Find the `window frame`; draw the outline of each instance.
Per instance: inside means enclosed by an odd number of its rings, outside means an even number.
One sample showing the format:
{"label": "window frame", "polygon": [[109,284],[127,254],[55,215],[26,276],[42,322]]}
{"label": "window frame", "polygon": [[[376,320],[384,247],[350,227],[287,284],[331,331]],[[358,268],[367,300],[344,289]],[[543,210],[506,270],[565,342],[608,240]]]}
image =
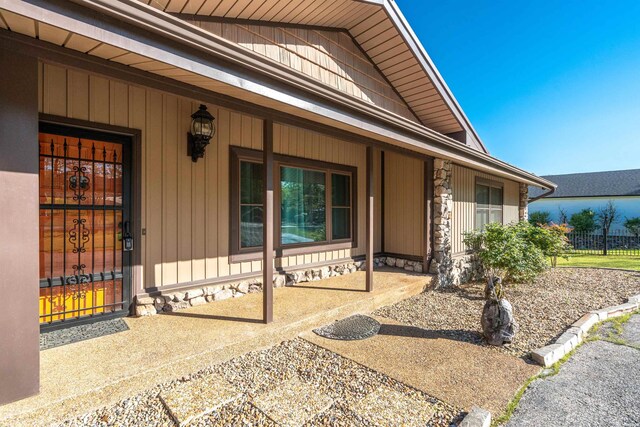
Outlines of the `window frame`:
{"label": "window frame", "polygon": [[491,189],[500,189],[502,194],[502,202],[499,206],[501,214],[501,219],[500,223],[504,225],[504,209],[505,203],[504,184],[503,182],[491,180],[479,177],[476,177],[474,185],[474,214],[473,218],[474,224],[474,229],[478,229],[479,225],[477,220],[478,212],[477,187],[480,186],[489,187],[488,201],[489,223],[491,222],[491,213],[493,209],[497,210],[497,205],[493,205],[491,201]]}
{"label": "window frame", "polygon": [[[274,153],[274,214],[274,249],[277,257],[287,256],[326,251],[355,248],[357,244],[357,225],[358,221],[357,204],[357,167]],[[325,173],[325,205],[326,233],[325,240],[320,242],[300,243],[283,245],[281,231],[281,167],[289,167],[317,171]],[[260,259],[262,255],[262,246],[242,248],[240,232],[240,162],[244,161],[262,164],[262,151],[234,146],[230,146],[230,209],[229,228],[230,254],[231,262],[254,260]],[[351,209],[350,221],[351,237],[342,239],[332,239],[332,177],[334,173],[350,176],[350,195]]]}

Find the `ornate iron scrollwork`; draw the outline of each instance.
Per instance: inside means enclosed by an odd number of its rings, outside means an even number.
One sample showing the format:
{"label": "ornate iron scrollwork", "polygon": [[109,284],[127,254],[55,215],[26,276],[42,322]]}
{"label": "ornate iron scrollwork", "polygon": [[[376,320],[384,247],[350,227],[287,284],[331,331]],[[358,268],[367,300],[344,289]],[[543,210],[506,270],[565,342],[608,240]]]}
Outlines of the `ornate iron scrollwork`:
{"label": "ornate iron scrollwork", "polygon": [[69,188],[74,191],[73,200],[76,201],[85,201],[87,197],[83,194],[89,189],[90,180],[88,176],[86,176],[87,168],[83,166],[82,167],[74,166],[73,169],[73,174],[69,178]]}
{"label": "ornate iron scrollwork", "polygon": [[85,225],[87,219],[81,218],[79,219],[74,219],[73,221],[74,225],[73,229],[69,231],[69,237],[68,241],[73,245],[73,253],[86,253],[85,245],[90,239],[90,230]]}

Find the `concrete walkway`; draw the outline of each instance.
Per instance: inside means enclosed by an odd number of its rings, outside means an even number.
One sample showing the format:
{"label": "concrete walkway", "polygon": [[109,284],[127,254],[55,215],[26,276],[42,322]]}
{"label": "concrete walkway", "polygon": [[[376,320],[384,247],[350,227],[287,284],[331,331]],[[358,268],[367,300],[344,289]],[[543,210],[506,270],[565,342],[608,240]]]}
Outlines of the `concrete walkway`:
{"label": "concrete walkway", "polygon": [[563,365],[557,375],[534,382],[525,393],[508,425],[515,427],[535,426],[562,427],[570,425],[575,426],[640,426],[640,315],[635,315],[624,325],[622,334],[618,334],[610,327],[603,328],[599,333],[601,340],[586,343]]}
{"label": "concrete walkway", "polygon": [[419,293],[431,283],[432,276],[414,274],[395,269],[375,271],[375,290],[371,293],[364,292],[365,274],[361,272],[276,290],[274,294],[274,322],[268,325],[261,324],[262,294],[250,294],[241,298],[227,300],[188,309],[180,312],[144,318],[126,318],[129,331],[41,351],[41,387],[39,395],[0,407],[0,425],[42,425],[61,420],[113,403],[163,382],[184,376],[252,350],[266,348],[296,336],[302,332],[356,313],[365,313]]}
{"label": "concrete walkway", "polygon": [[301,337],[311,342],[400,381],[452,405],[467,410],[475,406],[485,408],[495,414],[502,413],[513,396],[527,379],[540,372],[540,367],[526,362],[522,359],[507,355],[488,347],[484,347],[461,341],[456,341],[428,330],[403,324],[387,318],[375,317],[382,325],[378,334],[371,338],[359,341],[341,341],[324,338],[310,332],[303,333]]}

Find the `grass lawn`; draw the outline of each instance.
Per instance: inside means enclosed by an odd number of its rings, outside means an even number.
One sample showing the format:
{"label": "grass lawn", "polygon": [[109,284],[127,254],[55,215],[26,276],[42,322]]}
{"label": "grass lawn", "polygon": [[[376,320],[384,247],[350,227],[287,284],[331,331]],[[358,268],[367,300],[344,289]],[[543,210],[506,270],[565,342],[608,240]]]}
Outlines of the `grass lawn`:
{"label": "grass lawn", "polygon": [[618,268],[623,269],[640,271],[640,256],[620,255],[609,255],[605,256],[601,255],[581,254],[571,254],[568,260],[558,258],[558,266],[594,267]]}

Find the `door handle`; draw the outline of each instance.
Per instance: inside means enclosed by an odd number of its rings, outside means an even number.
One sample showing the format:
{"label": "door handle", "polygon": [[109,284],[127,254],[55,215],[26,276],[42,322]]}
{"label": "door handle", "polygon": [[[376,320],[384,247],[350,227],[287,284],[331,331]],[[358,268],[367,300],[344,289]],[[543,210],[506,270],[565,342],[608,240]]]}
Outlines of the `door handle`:
{"label": "door handle", "polygon": [[130,232],[130,223],[129,221],[125,221],[123,225],[123,251],[132,251],[134,247],[134,241],[133,237]]}

